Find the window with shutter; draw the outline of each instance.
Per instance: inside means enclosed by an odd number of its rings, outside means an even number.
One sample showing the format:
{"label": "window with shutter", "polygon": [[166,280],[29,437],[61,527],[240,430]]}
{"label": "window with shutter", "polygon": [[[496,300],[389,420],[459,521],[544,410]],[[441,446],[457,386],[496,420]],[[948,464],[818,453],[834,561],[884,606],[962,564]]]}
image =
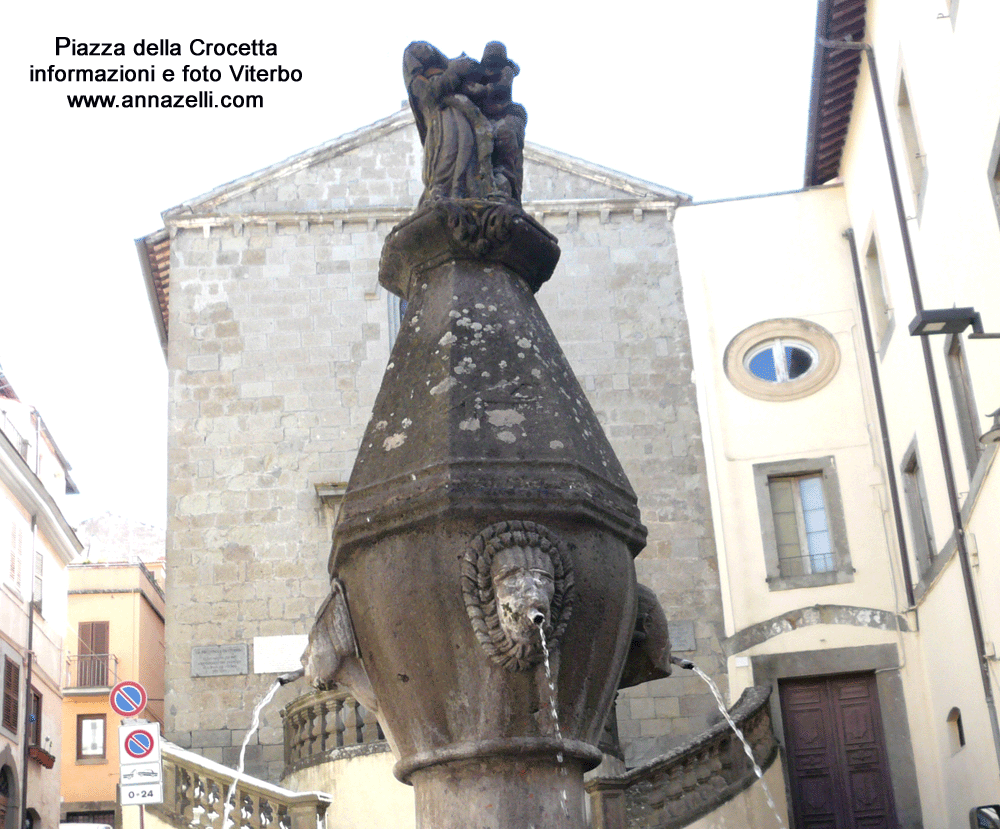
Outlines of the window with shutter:
{"label": "window with shutter", "polygon": [[78,635],[78,687],[103,687],[108,685],[109,641],[109,622],[105,621],[79,622]]}
{"label": "window with shutter", "polygon": [[106,758],[106,743],[105,739],[106,727],[106,715],[102,714],[98,715],[77,715],[77,760],[93,760]]}
{"label": "window with shutter", "polygon": [[752,465],[757,496],[768,590],[785,590],[851,582],[854,574],[847,541],[847,532],[834,456],[804,458]]}
{"label": "window with shutter", "polygon": [[3,704],[2,721],[3,727],[14,733],[18,732],[19,682],[20,666],[10,659],[5,657],[4,664]]}
{"label": "window with shutter", "polygon": [[29,745],[36,746],[41,746],[42,732],[42,695],[35,689],[31,688],[30,709]]}

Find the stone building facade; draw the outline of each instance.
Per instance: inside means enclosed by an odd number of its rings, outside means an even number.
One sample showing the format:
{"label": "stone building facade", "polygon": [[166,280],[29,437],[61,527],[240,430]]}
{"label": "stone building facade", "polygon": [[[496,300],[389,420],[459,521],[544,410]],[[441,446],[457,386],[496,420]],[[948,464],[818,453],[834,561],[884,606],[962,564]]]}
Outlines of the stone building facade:
{"label": "stone building facade", "polygon": [[[399,325],[401,304],[377,284],[380,245],[393,226],[411,212],[421,192],[419,139],[409,112],[402,112],[164,212],[164,228],[137,243],[170,371],[167,560],[171,575],[166,614],[166,737],[220,762],[235,763],[255,703],[275,680],[270,652],[298,649],[328,588],[327,559],[337,509]],[[706,474],[671,218],[685,195],[529,144],[525,151],[524,207],[560,238],[561,262],[537,297],[635,488],[650,540],[637,561],[638,578],[657,592],[670,620],[675,648],[721,680],[722,611]],[[715,707],[697,676],[685,674],[622,692],[617,705],[619,735],[630,766],[703,728]],[[248,750],[248,772],[276,781],[282,769],[280,708],[304,690],[291,684],[263,714],[259,743]]]}

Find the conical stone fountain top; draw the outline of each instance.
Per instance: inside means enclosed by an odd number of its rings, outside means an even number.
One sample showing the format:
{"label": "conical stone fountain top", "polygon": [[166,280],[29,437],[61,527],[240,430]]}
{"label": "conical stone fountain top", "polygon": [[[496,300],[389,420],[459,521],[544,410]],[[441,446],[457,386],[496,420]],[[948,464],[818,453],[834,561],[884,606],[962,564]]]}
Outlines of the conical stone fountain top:
{"label": "conical stone fountain top", "polygon": [[[598,743],[633,638],[637,598],[633,558],[645,544],[635,494],[533,295],[550,276],[560,256],[556,239],[519,207],[525,110],[510,100],[510,83],[517,69],[500,43],[488,44],[482,60],[448,59],[427,43],[413,43],[404,54],[404,73],[425,152],[423,197],[416,213],[393,230],[383,248],[379,282],[407,301],[406,312],[344,498],[329,560],[333,589],[318,617],[304,661],[315,685],[344,684],[377,713],[397,755],[396,776],[415,787],[418,828],[427,829],[546,827],[581,829],[584,825],[582,775],[601,761]],[[545,645],[550,653],[551,686],[546,676]]]}

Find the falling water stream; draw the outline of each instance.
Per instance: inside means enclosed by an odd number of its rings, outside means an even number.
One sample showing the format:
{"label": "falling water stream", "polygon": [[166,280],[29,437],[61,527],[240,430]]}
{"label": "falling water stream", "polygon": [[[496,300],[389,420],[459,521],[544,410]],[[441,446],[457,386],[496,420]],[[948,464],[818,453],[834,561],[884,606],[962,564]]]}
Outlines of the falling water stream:
{"label": "falling water stream", "polygon": [[[552,675],[548,648],[542,622],[539,626],[539,634],[544,656],[544,660],[551,714],[554,726],[554,730],[557,741],[561,744],[562,738],[557,708],[555,681]],[[567,787],[564,781],[561,793],[561,803],[564,814],[569,815]],[[558,751],[557,760],[559,764],[561,777],[566,778],[567,772],[562,751]]]}
{"label": "falling water stream", "polygon": [[784,823],[766,783],[763,778],[763,772],[754,757],[752,748],[742,732],[730,715],[719,689],[715,682],[703,671],[693,663],[688,660],[675,657],[670,660],[683,668],[693,671],[707,684],[715,699],[718,708],[730,727],[743,744],[744,750],[751,762],[755,773],[761,784],[763,791],[781,829],[785,829]]}
{"label": "falling water stream", "polygon": [[259,701],[253,712],[251,725],[242,743],[237,770],[224,802],[224,810],[222,824],[222,829],[230,829],[235,823],[229,820],[230,814],[235,806],[235,793],[238,782],[243,772],[247,746],[259,727],[261,711],[273,698],[283,683],[279,679],[272,686],[265,696]]}

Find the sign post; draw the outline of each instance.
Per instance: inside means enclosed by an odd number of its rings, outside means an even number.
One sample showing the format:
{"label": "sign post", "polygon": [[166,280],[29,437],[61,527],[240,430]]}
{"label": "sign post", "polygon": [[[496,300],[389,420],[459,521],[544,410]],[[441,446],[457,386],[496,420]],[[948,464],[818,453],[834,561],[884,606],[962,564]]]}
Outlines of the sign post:
{"label": "sign post", "polygon": [[158,722],[145,722],[135,719],[145,708],[148,698],[145,690],[140,683],[127,679],[114,686],[109,695],[110,705],[115,712],[130,721],[122,723],[119,728],[120,786],[122,805],[140,805],[140,823],[144,822],[143,804],[158,804],[163,802],[163,785],[160,727]]}

